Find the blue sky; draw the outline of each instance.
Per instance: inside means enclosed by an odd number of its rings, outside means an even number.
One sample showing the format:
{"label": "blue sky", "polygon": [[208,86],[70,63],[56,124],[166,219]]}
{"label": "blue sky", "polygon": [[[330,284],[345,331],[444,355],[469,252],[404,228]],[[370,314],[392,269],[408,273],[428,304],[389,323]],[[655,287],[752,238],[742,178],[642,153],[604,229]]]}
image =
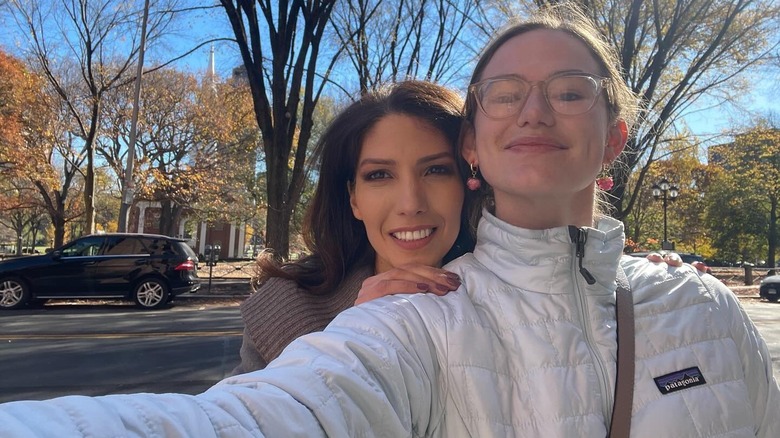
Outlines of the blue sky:
{"label": "blue sky", "polygon": [[[752,76],[753,90],[736,105],[718,105],[707,99],[702,99],[689,109],[685,119],[691,130],[706,143],[720,143],[728,139],[718,135],[724,131],[750,122],[750,113],[766,114],[772,112],[780,117],[780,107],[777,102],[780,95],[779,75],[777,69]],[[166,39],[166,44],[151,47],[146,59],[146,65],[162,62],[182,54],[204,41],[213,38],[231,38],[233,33],[221,7],[213,10],[190,15],[187,20],[180,23]],[[241,60],[237,50],[232,42],[221,41],[214,44],[217,74],[224,77],[229,76],[233,68],[241,64]],[[174,64],[178,69],[201,73],[205,73],[208,67],[210,45],[205,45]],[[8,50],[18,55],[15,42],[16,25],[8,21],[8,16],[0,17],[0,25],[8,31],[0,33],[0,44]]]}
{"label": "blue sky", "polygon": [[[716,144],[729,140],[721,135],[726,131],[750,122],[750,114],[780,113],[780,106],[777,102],[780,97],[780,66],[772,70],[753,75],[751,80],[752,90],[735,105],[729,104],[717,104],[711,99],[702,99],[689,109],[684,118],[689,127],[705,144]],[[209,17],[203,16],[192,20],[192,32],[188,35],[198,35],[198,39],[209,37],[229,37],[233,34],[221,10],[210,11]],[[217,73],[223,76],[229,75],[233,68],[241,63],[240,56],[232,43],[220,42],[215,47]],[[200,72],[205,71],[208,66],[209,48],[205,46],[176,65],[180,68]],[[185,38],[179,43],[193,45]]]}

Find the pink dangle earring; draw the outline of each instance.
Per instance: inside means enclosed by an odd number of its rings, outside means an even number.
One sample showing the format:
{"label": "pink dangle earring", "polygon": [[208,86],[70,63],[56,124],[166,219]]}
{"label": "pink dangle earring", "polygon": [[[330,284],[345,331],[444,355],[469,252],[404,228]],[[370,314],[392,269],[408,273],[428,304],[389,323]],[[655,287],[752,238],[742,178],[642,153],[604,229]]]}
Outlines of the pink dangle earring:
{"label": "pink dangle earring", "polygon": [[475,163],[469,163],[472,175],[467,180],[467,186],[469,190],[474,191],[478,190],[481,186],[481,180],[477,178],[477,174],[478,168]]}
{"label": "pink dangle earring", "polygon": [[609,191],[614,187],[614,183],[613,179],[609,173],[609,165],[603,164],[601,172],[596,180],[596,183],[599,188],[604,191]]}

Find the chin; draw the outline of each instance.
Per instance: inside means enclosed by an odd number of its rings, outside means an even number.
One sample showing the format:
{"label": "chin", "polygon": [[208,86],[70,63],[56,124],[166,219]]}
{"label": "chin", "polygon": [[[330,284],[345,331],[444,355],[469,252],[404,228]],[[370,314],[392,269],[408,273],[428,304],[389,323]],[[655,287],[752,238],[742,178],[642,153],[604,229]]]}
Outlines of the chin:
{"label": "chin", "polygon": [[420,265],[433,266],[435,267],[440,265],[440,262],[443,257],[438,259],[438,262],[434,262],[433,257],[421,256],[415,256],[413,257],[407,257],[400,260],[399,259],[400,265],[395,265],[398,266],[408,264],[416,264]]}

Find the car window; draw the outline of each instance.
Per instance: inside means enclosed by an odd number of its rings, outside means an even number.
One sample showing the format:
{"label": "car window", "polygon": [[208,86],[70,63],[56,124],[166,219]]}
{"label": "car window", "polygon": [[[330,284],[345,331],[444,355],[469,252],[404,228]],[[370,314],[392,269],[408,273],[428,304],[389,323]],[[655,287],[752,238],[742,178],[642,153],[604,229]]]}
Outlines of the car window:
{"label": "car window", "polygon": [[166,239],[158,238],[148,238],[144,239],[144,243],[149,254],[158,256],[165,254],[170,254],[172,251],[170,246],[170,242]]}
{"label": "car window", "polygon": [[77,240],[63,249],[61,252],[62,257],[94,256],[98,255],[105,239],[103,236],[89,236]]}
{"label": "car window", "polygon": [[137,238],[129,236],[111,236],[107,241],[106,248],[103,255],[135,255],[144,253],[141,243]]}
{"label": "car window", "polygon": [[178,252],[191,258],[194,260],[198,259],[197,255],[193,249],[185,242],[176,242],[174,247],[178,248]]}

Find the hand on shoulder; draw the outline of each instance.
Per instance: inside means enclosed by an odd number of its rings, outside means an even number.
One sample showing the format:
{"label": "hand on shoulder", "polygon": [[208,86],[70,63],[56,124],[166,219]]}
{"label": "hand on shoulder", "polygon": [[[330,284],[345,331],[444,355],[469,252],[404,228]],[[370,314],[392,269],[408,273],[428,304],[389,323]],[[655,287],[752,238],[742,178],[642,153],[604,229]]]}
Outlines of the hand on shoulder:
{"label": "hand on shoulder", "polygon": [[[667,252],[663,254],[655,252],[652,252],[646,256],[646,259],[654,263],[665,263],[669,266],[674,267],[679,267],[683,265],[682,258],[676,252]],[[708,273],[709,269],[705,263],[699,261],[695,261],[690,264],[696,268],[699,274]]]}
{"label": "hand on shoulder", "polygon": [[373,276],[364,280],[355,303],[357,305],[388,295],[399,294],[432,293],[440,296],[457,289],[462,284],[458,275],[442,269],[418,264],[407,264]]}

